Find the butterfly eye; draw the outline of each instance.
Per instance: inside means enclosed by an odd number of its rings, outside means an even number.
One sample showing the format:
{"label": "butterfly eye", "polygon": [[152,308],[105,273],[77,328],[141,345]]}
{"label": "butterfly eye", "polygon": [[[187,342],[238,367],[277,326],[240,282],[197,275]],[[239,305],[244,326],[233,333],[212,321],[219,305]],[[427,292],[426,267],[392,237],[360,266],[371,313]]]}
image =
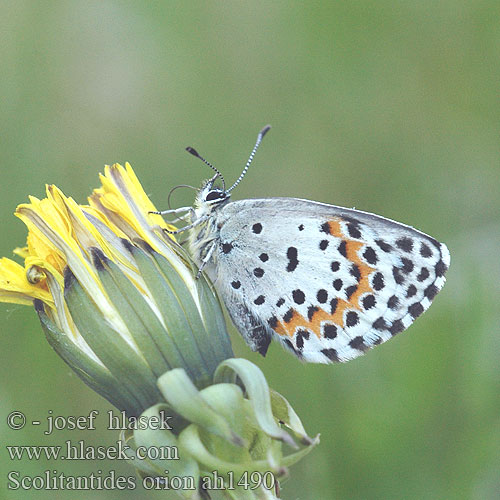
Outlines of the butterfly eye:
{"label": "butterfly eye", "polygon": [[226,195],[225,192],[216,190],[213,190],[208,193],[205,199],[205,201],[213,201],[213,200],[225,198]]}

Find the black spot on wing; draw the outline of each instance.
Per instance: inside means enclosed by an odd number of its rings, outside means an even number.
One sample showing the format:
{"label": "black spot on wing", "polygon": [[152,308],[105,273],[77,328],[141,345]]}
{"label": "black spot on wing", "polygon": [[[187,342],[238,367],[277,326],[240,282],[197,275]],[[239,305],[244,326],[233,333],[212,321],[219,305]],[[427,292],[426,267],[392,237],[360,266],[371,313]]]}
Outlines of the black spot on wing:
{"label": "black spot on wing", "polygon": [[320,309],[316,306],[309,306],[308,309],[308,320],[311,321],[314,315]]}
{"label": "black spot on wing", "polygon": [[350,286],[345,289],[346,297],[347,301],[349,301],[349,300],[353,294],[357,291],[358,287],[357,285],[353,285],[351,286]]}
{"label": "black spot on wing", "polygon": [[346,248],[346,241],[343,241],[339,244],[338,249],[339,253],[344,257],[346,258],[347,257]]}
{"label": "black spot on wing", "polygon": [[349,346],[354,349],[359,350],[364,352],[365,351],[369,348],[364,342],[364,338],[362,336],[358,336],[354,338],[349,342]]}
{"label": "black spot on wing", "polygon": [[428,258],[432,257],[433,254],[431,249],[430,248],[426,243],[422,243],[421,246],[420,251],[420,255],[425,258]]}
{"label": "black spot on wing", "polygon": [[256,234],[260,234],[262,230],[263,226],[261,225],[263,224],[257,223],[252,226],[252,231]]}
{"label": "black spot on wing", "polygon": [[395,295],[394,295],[389,298],[388,303],[387,303],[389,308],[393,310],[397,309],[399,305],[399,298]]}
{"label": "black spot on wing", "polygon": [[371,294],[366,296],[362,299],[363,306],[365,310],[368,310],[374,307],[376,303],[376,299],[375,299],[374,295]]}
{"label": "black spot on wing", "polygon": [[224,254],[228,254],[233,248],[233,247],[232,243],[223,243],[222,246],[222,250]]}
{"label": "black spot on wing", "polygon": [[413,240],[407,237],[403,237],[395,241],[397,247],[402,250],[406,252],[411,252],[413,248]]}
{"label": "black spot on wing", "polygon": [[321,353],[325,355],[329,360],[334,362],[338,362],[339,360],[338,354],[336,350],[332,348],[328,349],[325,349],[321,350]]}
{"label": "black spot on wing", "polygon": [[353,238],[354,238],[358,239],[362,237],[361,233],[358,226],[355,224],[351,222],[347,224],[347,228],[349,235]]}
{"label": "black spot on wing", "polygon": [[425,267],[422,267],[420,272],[417,277],[418,282],[422,282],[429,278],[430,272],[429,274],[429,270]]}
{"label": "black spot on wing", "polygon": [[400,268],[398,268],[394,266],[392,270],[393,275],[394,279],[397,284],[400,284],[404,283],[405,279],[402,275],[401,272]]}
{"label": "black spot on wing", "polygon": [[283,321],[286,323],[288,323],[292,320],[294,313],[294,311],[291,307],[285,314],[283,317]]}
{"label": "black spot on wing", "polygon": [[389,331],[393,336],[403,331],[404,331],[405,328],[403,322],[399,319],[395,321],[394,321],[390,327],[389,326]]}
{"label": "black spot on wing", "polygon": [[379,291],[384,288],[385,284],[384,279],[384,277],[382,273],[379,272],[374,275],[372,282],[373,289],[376,291]]}
{"label": "black spot on wing", "polygon": [[341,279],[337,279],[333,281],[333,287],[338,291],[340,291],[343,285],[343,283]]}
{"label": "black spot on wing", "polygon": [[379,317],[373,324],[373,328],[380,331],[383,330],[387,329],[387,325],[388,326],[384,318],[383,317]]}
{"label": "black spot on wing", "polygon": [[436,264],[435,268],[435,272],[437,277],[445,276],[444,275],[448,268],[445,263],[441,260]]}
{"label": "black spot on wing", "polygon": [[268,325],[273,329],[277,327],[278,323],[278,318],[277,320],[276,316],[273,316],[268,319]]}
{"label": "black spot on wing", "polygon": [[391,252],[393,249],[393,247],[382,239],[378,239],[374,241],[380,249],[387,253]]}
{"label": "black spot on wing", "polygon": [[299,289],[297,289],[292,292],[292,296],[295,303],[299,304],[303,304],[305,301],[305,295],[303,291]]}
{"label": "black spot on wing", "polygon": [[335,339],[337,336],[337,327],[333,324],[325,324],[323,328],[323,334],[325,338],[331,339]]}
{"label": "black spot on wing", "polygon": [[326,222],[321,225],[320,231],[326,233],[326,234],[330,234],[330,226],[329,222]]}
{"label": "black spot on wing", "polygon": [[418,317],[424,312],[424,308],[420,302],[417,302],[409,306],[408,311],[414,319]]}
{"label": "black spot on wing", "polygon": [[328,298],[328,292],[324,289],[320,289],[317,293],[317,298],[318,302],[323,304],[327,302]]}
{"label": "black spot on wing", "polygon": [[305,340],[309,339],[309,332],[306,330],[298,330],[296,334],[296,344],[298,349],[302,349],[304,345],[304,338]]}
{"label": "black spot on wing", "polygon": [[298,252],[297,248],[293,247],[289,247],[287,250],[287,256],[289,260],[289,261],[286,268],[288,272],[293,272],[297,267],[299,263],[298,256]]}
{"label": "black spot on wing", "polygon": [[359,322],[359,317],[357,313],[353,311],[349,311],[346,315],[346,323],[347,327],[352,327],[358,324]]}
{"label": "black spot on wing", "polygon": [[259,295],[254,301],[254,304],[259,305],[263,304],[265,301],[265,297],[263,295]]}
{"label": "black spot on wing", "polygon": [[432,284],[426,288],[424,292],[424,296],[428,298],[429,300],[433,300],[439,290],[438,289],[434,284]]}
{"label": "black spot on wing", "polygon": [[336,261],[332,261],[331,266],[330,265],[332,272],[337,272],[339,270],[340,266],[340,262]]}
{"label": "black spot on wing", "polygon": [[255,268],[253,271],[254,276],[257,276],[255,277],[260,278],[264,276],[264,270],[261,268]]}
{"label": "black spot on wing", "polygon": [[354,263],[351,267],[350,271],[349,271],[352,276],[359,282],[361,278],[361,273],[359,267],[355,264]]}
{"label": "black spot on wing", "polygon": [[368,263],[372,265],[374,265],[378,262],[378,258],[375,251],[372,247],[367,247],[364,252],[363,256]]}
{"label": "black spot on wing", "polygon": [[339,299],[335,298],[330,301],[330,314],[333,315],[336,311],[338,304],[338,300]]}
{"label": "black spot on wing", "polygon": [[296,343],[297,349],[302,350],[304,345],[303,337],[300,334],[300,332],[298,332],[296,338]]}
{"label": "black spot on wing", "polygon": [[414,268],[414,264],[413,261],[407,258],[404,257],[400,260],[402,260],[403,267],[402,265],[402,271],[407,274],[408,274],[412,272]]}

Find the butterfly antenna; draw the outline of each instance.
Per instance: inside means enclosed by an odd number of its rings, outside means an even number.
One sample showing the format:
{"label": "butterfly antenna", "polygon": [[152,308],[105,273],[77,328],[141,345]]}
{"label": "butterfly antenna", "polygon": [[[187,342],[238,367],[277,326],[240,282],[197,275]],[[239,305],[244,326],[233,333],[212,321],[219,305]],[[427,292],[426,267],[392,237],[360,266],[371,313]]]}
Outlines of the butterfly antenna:
{"label": "butterfly antenna", "polygon": [[262,140],[266,133],[270,130],[271,126],[267,124],[259,133],[255,144],[244,169],[240,176],[236,181],[227,191],[229,193],[238,185],[245,175],[250,165],[259,146]]}
{"label": "butterfly antenna", "polygon": [[190,147],[186,147],[186,151],[203,161],[203,162],[216,172],[216,176],[220,177],[222,182],[223,187],[223,191],[225,191],[225,182],[223,176],[217,168],[215,167],[201,156],[199,154],[194,148]]}

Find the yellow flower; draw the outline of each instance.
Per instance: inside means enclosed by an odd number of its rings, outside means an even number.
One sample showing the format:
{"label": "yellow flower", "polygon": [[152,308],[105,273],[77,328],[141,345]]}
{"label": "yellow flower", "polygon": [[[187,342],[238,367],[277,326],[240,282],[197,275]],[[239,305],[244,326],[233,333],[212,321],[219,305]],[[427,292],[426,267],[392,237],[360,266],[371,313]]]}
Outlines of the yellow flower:
{"label": "yellow flower", "polygon": [[[158,429],[140,428],[121,433],[129,451],[127,455],[141,477],[162,484],[167,469],[195,486],[178,492],[184,499],[198,499],[212,488],[210,480],[216,471],[231,498],[266,499],[275,498],[275,482],[287,474],[288,467],[308,453],[320,440],[308,438],[299,418],[285,398],[270,389],[262,372],[254,364],[242,359],[234,359],[220,304],[212,287],[202,273],[199,278],[189,258],[165,230],[174,230],[159,216],[148,212],[157,210],[144,192],[130,165],[106,167],[101,186],[89,198],[89,205],[80,205],[53,186],[47,186],[45,199],[30,198],[30,203],[19,205],[15,213],[28,227],[27,246],[13,251],[25,261],[23,266],[10,259],[0,258],[0,301],[34,305],[48,342],[83,381],[125,413],[131,421],[140,416],[147,422],[153,416],[158,423],[166,416],[172,419],[172,427]],[[138,460],[137,449],[164,449],[166,444],[179,450],[179,460],[149,458]],[[242,476],[253,471],[251,482],[265,476],[267,481],[248,490],[240,485],[232,486],[234,475]],[[291,453],[283,454],[282,441],[296,449]],[[300,440],[304,447],[299,451],[294,439]]]}
{"label": "yellow flower", "polygon": [[[17,279],[0,285],[2,301],[26,304],[31,303],[33,298],[38,298],[54,309],[54,302],[48,292],[51,277],[44,276],[46,271],[62,286],[64,268],[68,264],[76,275],[85,278],[85,273],[96,278],[89,263],[89,248],[99,246],[107,256],[126,266],[131,262],[115,246],[119,238],[142,239],[158,252],[164,252],[173,258],[174,252],[166,245],[164,229],[176,229],[164,222],[162,217],[147,212],[157,210],[145,193],[128,162],[125,169],[120,165],[106,166],[106,173],[100,177],[104,187],[95,190],[89,198],[90,206],[80,206],[71,198],[67,198],[56,186],[50,185],[46,187],[47,198],[41,200],[30,196],[30,203],[19,205],[15,213],[28,227],[27,247],[14,251],[25,259],[24,273],[14,261],[3,257],[1,262],[0,277],[5,278],[14,273]],[[97,290],[91,280],[85,280],[90,289],[99,294],[102,290]],[[52,288],[53,295],[59,291]]]}
{"label": "yellow flower", "polygon": [[147,196],[129,164],[125,168],[116,164],[107,168],[101,177],[102,187],[95,190],[89,198],[89,205],[80,205],[52,185],[46,187],[46,199],[29,198],[29,203],[19,205],[15,213],[28,227],[27,246],[13,251],[24,260],[24,267],[9,258],[0,259],[0,301],[28,304],[34,304],[49,342],[82,379],[120,408],[135,415],[162,399],[156,385],[156,378],[172,368],[184,368],[201,389],[210,382],[218,363],[233,355],[220,306],[212,288],[204,278],[196,281],[190,261],[164,229],[173,230],[159,215],[148,213],[157,210]]}

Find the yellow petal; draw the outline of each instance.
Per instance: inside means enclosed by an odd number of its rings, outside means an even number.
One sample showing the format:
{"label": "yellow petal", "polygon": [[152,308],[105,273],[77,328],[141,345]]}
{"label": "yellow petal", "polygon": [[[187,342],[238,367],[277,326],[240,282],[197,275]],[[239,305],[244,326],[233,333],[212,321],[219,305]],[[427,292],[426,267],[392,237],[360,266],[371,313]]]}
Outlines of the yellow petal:
{"label": "yellow petal", "polygon": [[14,254],[24,259],[29,256],[29,253],[28,246],[24,246],[26,247],[16,247],[13,251]]}
{"label": "yellow petal", "polygon": [[[129,238],[140,237],[156,248],[150,234],[152,225],[164,229],[175,230],[174,226],[167,224],[161,216],[147,213],[156,209],[145,193],[130,165],[127,162],[125,170],[120,164],[105,167],[105,175],[100,175],[102,187],[95,190],[89,199],[90,205],[98,209],[104,209],[109,213],[119,215],[119,224],[124,222],[136,233],[131,235],[127,228],[120,226],[122,230],[128,234]],[[110,217],[110,221],[118,219]]]}
{"label": "yellow petal", "polygon": [[28,233],[27,241],[28,243],[28,256],[35,256],[47,262],[61,273],[62,273],[66,264],[66,260],[63,254],[52,244],[47,239],[38,228],[32,226]]}
{"label": "yellow petal", "polygon": [[40,299],[50,307],[54,307],[54,302],[49,291],[40,286],[31,283],[27,280],[26,275],[25,268],[9,258],[0,258],[0,301],[15,303],[26,305],[31,305],[35,298]]}
{"label": "yellow petal", "polygon": [[66,213],[72,228],[72,233],[79,246],[85,253],[90,260],[90,247],[96,247],[103,251],[106,256],[118,264],[123,271],[131,278],[140,289],[144,292],[144,284],[142,278],[137,273],[136,265],[128,252],[124,250],[123,245],[118,238],[126,236],[118,229],[116,234],[109,226],[104,226],[96,227],[86,214],[82,206],[79,205],[71,198],[66,197],[59,189],[54,186],[50,186],[50,193],[52,197],[63,209]]}

